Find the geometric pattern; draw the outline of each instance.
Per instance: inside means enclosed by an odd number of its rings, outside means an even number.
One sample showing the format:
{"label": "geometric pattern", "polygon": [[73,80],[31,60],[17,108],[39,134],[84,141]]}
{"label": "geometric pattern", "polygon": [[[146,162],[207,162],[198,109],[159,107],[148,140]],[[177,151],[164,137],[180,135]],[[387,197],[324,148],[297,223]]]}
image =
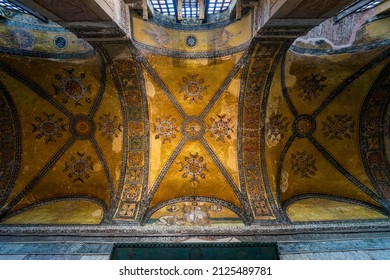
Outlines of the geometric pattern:
{"label": "geometric pattern", "polygon": [[261,130],[261,125],[262,115],[261,117],[262,105],[261,100],[264,93],[266,82],[269,77],[272,78],[272,74],[269,74],[272,66],[281,46],[281,43],[260,43],[254,44],[251,59],[252,63],[248,64],[247,74],[243,76],[242,84],[246,82],[240,106],[243,108],[241,113],[242,123],[242,135],[240,139],[241,145],[242,157],[240,167],[241,178],[244,178],[245,188],[247,192],[251,207],[254,219],[275,219],[271,206],[273,199],[270,200],[265,187],[263,176],[265,174],[261,174],[260,141]]}
{"label": "geometric pattern", "polygon": [[11,191],[17,177],[21,158],[21,136],[20,125],[16,110],[12,100],[2,83],[0,81],[0,208]]}
{"label": "geometric pattern", "polygon": [[390,138],[389,131],[390,99],[389,93],[390,91],[390,68],[388,65],[378,76],[364,103],[360,119],[360,136],[362,140],[361,152],[365,168],[372,182],[388,201],[390,201],[390,165],[389,161],[390,157],[390,152],[386,146],[385,142],[388,142]]}
{"label": "geometric pattern", "polygon": [[[286,52],[287,42],[259,40],[255,39],[247,53],[237,57],[234,65],[214,91],[211,77],[200,78],[198,69],[191,72],[181,72],[179,78],[174,81],[177,91],[170,89],[141,53],[128,42],[94,44],[99,53],[104,55],[119,94],[121,112],[96,114],[105,91],[107,69],[101,60],[99,91],[95,100],[88,97],[92,94],[93,75],[71,63],[64,68],[65,76],[51,75],[57,84],[49,83],[50,90],[27,78],[17,71],[0,64],[2,71],[28,86],[41,98],[55,107],[59,112],[39,110],[34,112],[35,118],[29,121],[31,141],[40,142],[34,138],[42,138],[46,147],[51,147],[61,140],[62,145],[27,184],[27,188],[14,198],[0,215],[12,213],[23,198],[29,203],[30,193],[53,168],[70,178],[66,182],[81,188],[91,182],[100,167],[106,176],[110,190],[110,204],[84,194],[82,198],[94,200],[106,210],[104,221],[144,222],[144,218],[162,208],[169,212],[179,212],[176,219],[189,225],[209,225],[210,212],[219,213],[224,206],[235,213],[247,224],[253,222],[275,223],[288,222],[285,211],[286,200],[298,199],[306,194],[288,197],[284,202],[280,194],[282,186],[288,179],[285,170],[290,170],[290,179],[294,176],[304,183],[317,179],[323,171],[325,163],[362,194],[386,208],[386,202],[381,201],[381,195],[390,200],[389,157],[384,147],[390,132],[387,128],[389,121],[389,67],[378,76],[363,105],[359,122],[350,112],[327,112],[322,122],[318,121],[320,113],[345,92],[347,87],[365,73],[379,64],[390,54],[387,50],[359,69],[355,70],[333,90],[327,86],[333,77],[327,73],[296,75],[295,85],[286,84]],[[0,83],[0,204],[5,200],[16,178],[20,162],[21,136],[18,117],[11,99]],[[354,176],[315,138],[319,135],[333,143],[338,143],[357,138],[356,127],[359,123],[361,154],[366,171],[379,195]],[[152,204],[154,197],[168,172],[173,170],[177,177],[192,185],[194,191],[216,189],[225,182],[239,203],[223,201],[222,196],[191,195],[172,198]],[[162,114],[151,119],[155,137],[149,138],[148,102],[143,75],[147,71],[180,117]],[[150,147],[149,140],[154,141],[166,148],[177,136],[178,143],[148,192]],[[95,138],[100,136],[113,147],[121,140],[122,131],[123,135],[121,170],[117,174],[119,185],[115,190],[111,171],[107,165],[109,153],[104,154]],[[237,141],[238,160],[239,184],[233,180],[216,146],[228,146]],[[219,103],[239,71],[241,75],[239,103],[230,107],[231,111],[220,110]],[[272,148],[278,151],[280,156],[271,159],[276,163],[273,170],[268,166],[266,139],[277,142]],[[91,102],[91,110],[79,115],[69,112],[64,104],[70,101],[80,108]],[[286,107],[285,111],[271,110],[270,105],[274,101],[271,91],[282,95],[278,103]],[[313,106],[313,111],[300,114],[296,107],[295,100]],[[92,146],[90,150],[78,149],[61,158],[75,142]],[[184,106],[197,106],[207,104],[200,114],[186,114]],[[211,185],[203,184],[213,178],[217,178],[216,172],[224,180]],[[198,151],[190,150],[197,142],[203,148]],[[300,147],[293,151],[301,143],[308,143],[312,149]],[[238,120],[235,126],[235,119],[234,110],[238,110]],[[176,211],[174,205],[184,205],[183,209]],[[170,224],[170,220],[163,218],[159,222]],[[312,197],[319,198],[322,194],[313,192]],[[60,100],[52,95],[54,85],[55,95],[61,95]],[[81,199],[76,194],[69,199]],[[94,164],[97,158],[101,164]],[[114,54],[116,48],[121,50]],[[60,200],[66,197],[55,197]]]}
{"label": "geometric pattern", "polygon": [[230,141],[231,137],[228,132],[230,132],[234,133],[234,129],[233,131],[234,125],[231,128],[228,123],[233,119],[229,118],[226,120],[224,120],[226,116],[227,115],[218,115],[219,121],[214,118],[210,118],[211,123],[209,126],[209,131],[211,132],[210,137],[215,137],[216,141],[220,141],[225,142],[225,136]]}
{"label": "geometric pattern", "polygon": [[79,78],[73,75],[75,69],[63,69],[69,75],[64,79],[58,74],[55,75],[55,78],[61,82],[61,86],[53,85],[55,91],[55,95],[62,93],[64,94],[64,98],[62,100],[63,103],[67,103],[70,99],[74,101],[76,106],[82,106],[81,99],[85,99],[86,103],[91,103],[91,99],[86,95],[91,92],[91,85],[85,85],[83,81],[85,78],[85,74],[81,73]]}
{"label": "geometric pattern", "polygon": [[102,47],[108,50],[111,46],[121,48],[128,56],[118,58],[111,56],[109,52],[105,52],[106,57],[108,58],[114,70],[114,77],[124,111],[124,131],[126,136],[124,149],[127,160],[123,164],[125,168],[124,175],[116,200],[116,209],[112,219],[117,220],[122,220],[132,222],[136,222],[140,207],[140,198],[144,192],[143,186],[147,185],[146,179],[147,177],[147,160],[148,156],[147,151],[148,147],[147,142],[148,137],[146,117],[147,117],[146,102],[143,90],[142,76],[139,69],[138,62],[134,59],[129,47],[124,44],[119,44],[113,45],[107,44]]}
{"label": "geometric pattern", "polygon": [[[37,110],[20,113],[20,118],[24,118],[23,128],[28,134],[29,139],[24,139],[23,145],[28,144],[29,149],[23,151],[25,163],[19,159],[14,165],[14,169],[18,168],[18,164],[23,164],[25,172],[30,162],[25,160],[36,150],[42,153],[42,157],[35,155],[34,172],[30,172],[28,176],[19,176],[23,181],[16,189],[16,184],[7,184],[9,188],[14,187],[13,196],[0,211],[0,219],[4,220],[17,214],[52,202],[66,200],[86,200],[99,205],[103,211],[103,219],[106,214],[106,210],[114,193],[112,177],[99,144],[95,139],[95,124],[92,120],[101,103],[106,87],[106,78],[105,65],[100,56],[98,55],[88,59],[88,64],[97,69],[94,74],[96,87],[93,91],[96,97],[93,102],[87,98],[87,103],[91,103],[91,108],[81,109],[88,115],[78,115],[72,113],[65,108],[66,98],[74,100],[79,106],[87,93],[88,95],[92,90],[90,86],[83,84],[87,77],[82,71],[79,78],[73,75],[74,70],[79,73],[80,66],[74,64],[70,67],[66,62],[59,61],[51,62],[58,70],[60,63],[68,74],[67,78],[61,82],[61,87],[54,85],[54,93],[62,93],[66,96],[59,101],[52,95],[53,89],[53,81],[62,79],[59,75],[49,75],[52,79],[42,84],[43,77],[38,76],[31,77],[31,73],[9,66],[4,60],[0,61],[0,69],[10,77],[4,80],[7,86],[16,97],[21,110],[35,108],[27,103],[19,104],[21,98],[26,98],[26,100],[36,102]],[[86,144],[89,148],[88,154],[83,150],[74,151],[74,155],[62,156],[77,142],[80,147]],[[11,138],[7,136],[7,140],[2,138],[2,143],[11,149],[10,142]],[[92,161],[92,156],[99,159],[99,173],[95,168],[95,161]],[[65,188],[60,187],[66,182],[61,175],[62,171],[69,177]],[[18,120],[14,117],[8,124],[13,124],[17,132]],[[11,153],[2,152],[2,156],[7,157],[10,163],[14,161],[10,158]],[[42,66],[31,61],[29,66],[38,69]],[[100,181],[106,181],[102,184],[98,183],[94,174],[101,174]],[[86,191],[94,185],[98,187],[99,191]],[[2,109],[1,114],[4,118],[7,111]],[[15,142],[18,146],[17,134],[14,135]],[[94,175],[95,180],[86,181]],[[42,148],[42,143],[46,146],[47,150]],[[10,125],[5,130],[10,131]],[[43,137],[43,141],[36,140]],[[17,63],[23,60],[18,58]],[[11,101],[6,98],[7,104]],[[6,198],[7,192],[2,198]]]}
{"label": "geometric pattern", "polygon": [[189,103],[193,103],[191,102],[197,103],[197,99],[201,101],[203,98],[202,93],[207,94],[207,88],[210,86],[204,85],[204,80],[203,78],[197,79],[198,75],[199,74],[189,74],[188,77],[182,77],[183,85],[179,83],[180,89],[179,93],[184,92],[184,100],[185,100],[189,99]]}
{"label": "geometric pattern", "polygon": [[182,166],[179,172],[185,171],[182,175],[183,179],[184,178],[190,177],[190,183],[193,182],[199,182],[198,176],[203,179],[207,178],[203,172],[204,171],[208,172],[207,165],[207,163],[203,163],[204,160],[202,156],[198,157],[198,153],[192,154],[190,152],[190,157],[185,157],[185,163],[181,163]]}
{"label": "geometric pattern", "polygon": [[[237,114],[240,76],[244,58],[241,54],[236,57],[237,63],[227,60],[217,64],[219,71],[214,71],[206,78],[197,73],[208,70],[207,64],[202,65],[194,60],[188,60],[188,69],[176,63],[179,59],[169,63],[163,72],[159,68],[162,64],[147,56],[148,60],[143,58],[141,61],[148,74],[145,82],[149,85],[150,81],[149,74],[153,79],[153,89],[149,86],[150,107],[169,110],[181,124],[181,137],[177,137],[178,141],[173,141],[169,153],[160,145],[154,145],[155,141],[151,139],[154,148],[153,153],[164,154],[164,161],[159,158],[150,162],[151,166],[157,165],[155,161],[161,161],[157,178],[151,182],[145,204],[146,214],[142,216],[142,223],[145,223],[153,209],[159,208],[164,203],[173,199],[177,202],[184,202],[190,199],[195,199],[200,202],[226,203],[228,208],[238,214],[246,225],[251,218],[251,216],[245,193],[239,189],[238,179],[232,177],[237,174],[237,158],[227,154],[230,149],[234,148],[237,140],[233,124],[237,121]],[[232,115],[221,113],[220,108],[225,109],[224,102],[233,100],[228,110],[234,110]],[[154,114],[152,108],[151,119],[161,119],[161,113]],[[225,155],[231,156],[233,162],[229,167],[226,161]],[[169,78],[165,73],[173,73]],[[172,128],[165,130],[173,133]],[[229,168],[233,169],[235,173],[230,172]],[[175,112],[171,111],[174,105]],[[220,142],[224,143],[223,148]],[[190,71],[193,67],[195,71]],[[209,86],[210,81],[213,85]]]}
{"label": "geometric pattern", "polygon": [[34,118],[36,122],[39,122],[36,124],[32,124],[33,128],[33,133],[36,133],[36,138],[39,139],[43,137],[45,138],[45,143],[47,144],[52,141],[56,142],[55,138],[59,138],[63,137],[61,132],[66,131],[66,126],[68,125],[61,123],[64,121],[63,118],[54,118],[54,114],[48,114],[44,112],[43,113],[43,118],[38,116]]}
{"label": "geometric pattern", "polygon": [[[334,110],[332,101],[350,93],[346,89],[361,76],[380,63],[390,54],[389,50],[381,53],[359,68],[351,73],[315,106],[311,114],[301,114],[297,111],[307,107],[296,107],[300,99],[308,103],[320,98],[320,94],[325,88],[326,77],[319,74],[315,75],[299,77],[296,82],[295,89],[299,94],[292,94],[294,87],[286,85],[285,69],[287,53],[283,56],[281,66],[281,86],[285,103],[294,117],[293,132],[282,149],[279,158],[275,160],[277,164],[277,170],[275,179],[277,204],[285,210],[280,214],[285,215],[286,204],[306,198],[308,196],[321,198],[322,196],[335,201],[352,202],[367,206],[367,201],[380,204],[381,210],[390,208],[377,193],[373,191],[361,180],[362,176],[358,177],[341,164],[337,154],[331,154],[328,146],[323,146],[332,140],[343,141],[355,139],[359,139],[355,134],[356,120],[348,113],[328,113]],[[386,75],[382,73],[375,83],[375,87],[370,92],[364,104],[360,118],[360,142],[362,149],[362,156],[364,165],[371,179],[372,184],[379,187],[385,197],[389,198],[388,185],[390,181],[388,175],[389,168],[385,163],[384,147],[383,147],[384,131],[380,129],[384,124],[384,113],[389,91],[388,82],[385,81]],[[326,189],[321,190],[317,187],[315,193],[310,193],[310,190],[296,189],[299,194],[294,196],[294,191],[286,192],[286,185],[288,186],[288,174],[285,170],[292,170],[290,176],[308,181],[315,182],[315,177],[322,175],[327,171],[321,170],[326,163],[331,165],[339,177],[340,173],[350,182],[331,181],[335,178],[329,178],[328,184],[340,184],[346,186],[352,183],[349,193],[345,193],[341,196],[336,194],[328,195]],[[317,150],[316,154],[311,153],[314,149],[307,151],[298,148],[294,149],[297,145],[298,138],[303,138]],[[329,109],[324,114],[325,120],[321,122],[321,127],[317,130],[317,119],[324,110]],[[355,194],[352,194],[352,185],[355,189]],[[309,186],[310,182],[300,183]],[[268,161],[275,161],[270,157]],[[326,142],[321,144],[321,139]],[[288,220],[286,216],[281,218]],[[349,105],[345,108],[353,107]],[[343,102],[339,101],[338,105]],[[317,155],[321,156],[320,160]],[[281,197],[283,193],[283,201]]]}

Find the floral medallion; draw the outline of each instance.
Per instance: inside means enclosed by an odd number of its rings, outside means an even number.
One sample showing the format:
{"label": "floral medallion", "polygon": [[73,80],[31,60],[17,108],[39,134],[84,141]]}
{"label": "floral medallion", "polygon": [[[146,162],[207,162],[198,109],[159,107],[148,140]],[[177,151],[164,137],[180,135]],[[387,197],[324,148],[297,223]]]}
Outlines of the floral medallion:
{"label": "floral medallion", "polygon": [[205,179],[206,177],[204,173],[204,172],[208,172],[207,165],[207,163],[202,163],[204,162],[204,158],[198,156],[198,153],[192,154],[190,152],[190,157],[185,157],[185,161],[184,163],[180,163],[182,168],[178,171],[180,172],[184,172],[181,177],[185,178],[189,177],[190,178],[190,182],[199,182],[198,176],[199,178]]}
{"label": "floral medallion", "polygon": [[331,140],[334,139],[342,140],[345,139],[350,139],[352,134],[355,132],[356,121],[353,120],[352,116],[348,116],[347,114],[339,115],[335,114],[332,118],[332,116],[328,116],[325,121],[322,122],[323,125],[322,130],[324,136]]}
{"label": "floral medallion", "polygon": [[77,115],[71,120],[70,129],[70,130],[75,137],[81,140],[86,140],[92,138],[94,134],[96,129],[95,124],[87,115]]}
{"label": "floral medallion", "polygon": [[91,85],[84,85],[85,74],[83,73],[80,74],[80,77],[76,77],[74,74],[74,69],[63,69],[67,72],[68,76],[64,79],[59,75],[55,75],[55,78],[61,82],[61,86],[53,85],[55,91],[55,95],[62,93],[64,94],[64,98],[62,100],[63,103],[68,103],[69,100],[74,100],[76,106],[82,106],[81,100],[85,100],[88,104],[92,100],[86,96],[91,92]]}
{"label": "floral medallion", "polygon": [[73,179],[73,183],[79,181],[84,184],[84,180],[89,178],[90,176],[88,172],[93,170],[93,163],[91,162],[91,158],[90,156],[86,156],[86,153],[83,153],[77,152],[76,156],[72,156],[70,159],[70,163],[66,162],[65,163],[65,167],[64,172],[69,172],[68,177]]}
{"label": "floral medallion", "polygon": [[187,47],[192,48],[193,48],[197,45],[198,41],[196,36],[192,34],[186,37],[185,42],[187,46]]}
{"label": "floral medallion", "polygon": [[287,132],[289,123],[287,117],[284,116],[280,113],[273,113],[269,118],[268,122],[266,123],[266,127],[267,139],[272,140],[279,140],[283,138],[284,138],[284,134]]}
{"label": "floral medallion", "polygon": [[23,29],[10,29],[9,28],[8,33],[6,36],[11,40],[11,42],[19,48],[24,49],[30,50],[34,49],[35,44],[37,39],[34,35],[34,34],[27,30]]}
{"label": "floral medallion", "polygon": [[225,137],[229,140],[232,138],[230,134],[230,133],[234,133],[234,125],[230,127],[229,122],[233,119],[229,118],[226,119],[226,115],[217,115],[218,119],[212,118],[210,119],[211,123],[208,127],[208,129],[210,132],[210,136],[216,139],[216,141],[220,141],[224,143],[225,141]]}
{"label": "floral medallion", "polygon": [[302,115],[294,122],[293,127],[293,128],[298,137],[303,138],[310,136],[316,129],[316,122],[311,116],[307,115]]}
{"label": "floral medallion", "polygon": [[301,78],[298,82],[298,90],[300,91],[298,95],[303,101],[309,101],[309,102],[315,99],[319,99],[320,97],[320,92],[325,88],[325,84],[322,82],[325,82],[327,78],[319,74],[313,74],[312,72],[311,76],[304,76],[302,80]]}
{"label": "floral medallion", "polygon": [[110,113],[107,114],[104,114],[99,117],[100,122],[98,123],[99,127],[99,131],[101,132],[101,136],[105,137],[110,140],[113,140],[114,137],[118,139],[119,133],[120,132],[122,132],[122,126],[117,115],[112,118],[110,117]]}
{"label": "floral medallion", "polygon": [[44,138],[47,145],[50,142],[56,142],[56,138],[60,138],[64,135],[62,133],[67,130],[67,126],[64,122],[63,118],[55,118],[55,114],[49,114],[42,112],[43,117],[37,115],[34,119],[36,122],[36,124],[32,124],[33,131],[31,132],[35,133],[37,139]]}
{"label": "floral medallion", "polygon": [[291,168],[294,174],[295,175],[299,175],[301,179],[302,178],[311,178],[311,176],[315,176],[316,175],[315,171],[317,171],[317,169],[315,165],[316,161],[316,160],[312,154],[308,154],[306,151],[300,152],[299,151],[295,154],[291,154]]}
{"label": "floral medallion", "polygon": [[142,185],[138,184],[133,184],[125,186],[123,194],[123,200],[128,201],[138,201],[141,193],[142,187]]}
{"label": "floral medallion", "polygon": [[137,203],[133,202],[129,202],[131,203],[123,203],[119,213],[120,217],[130,218],[134,218],[136,213],[137,207]]}
{"label": "floral medallion", "polygon": [[184,92],[184,100],[188,99],[190,104],[191,103],[193,102],[197,103],[197,100],[203,100],[203,95],[201,94],[207,94],[207,88],[209,87],[208,85],[204,85],[204,79],[201,78],[197,79],[198,75],[197,74],[191,75],[191,74],[186,77],[182,77],[183,84],[185,85],[179,84],[180,88],[180,89],[179,93]]}
{"label": "floral medallion", "polygon": [[53,41],[55,46],[57,47],[55,48],[61,49],[65,49],[67,47],[68,43],[66,37],[60,36],[56,36]]}
{"label": "floral medallion", "polygon": [[171,142],[171,139],[175,139],[176,137],[176,132],[180,132],[177,128],[177,126],[176,119],[169,116],[165,116],[162,118],[157,118],[156,120],[157,124],[153,124],[154,132],[156,133],[155,138],[156,139],[162,139],[162,140],[163,145],[166,141]]}

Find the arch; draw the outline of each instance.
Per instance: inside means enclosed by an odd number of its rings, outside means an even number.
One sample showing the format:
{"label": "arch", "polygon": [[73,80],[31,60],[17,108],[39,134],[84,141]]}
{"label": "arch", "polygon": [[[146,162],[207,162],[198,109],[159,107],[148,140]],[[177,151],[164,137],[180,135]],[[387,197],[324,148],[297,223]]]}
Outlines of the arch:
{"label": "arch", "polygon": [[10,194],[17,178],[20,166],[22,153],[20,120],[17,113],[15,105],[11,97],[3,83],[0,80],[0,182],[1,180],[0,189],[0,207],[2,206]]}
{"label": "arch", "polygon": [[153,214],[164,207],[174,204],[182,203],[186,202],[191,203],[195,202],[202,203],[206,203],[215,204],[226,208],[230,210],[236,214],[246,226],[249,222],[243,211],[238,207],[233,204],[223,200],[215,198],[198,196],[196,197],[182,197],[169,200],[162,202],[147,210],[141,221],[142,225],[146,224]]}
{"label": "arch", "polygon": [[[319,194],[306,194],[304,195],[298,195],[287,200],[283,203],[282,208],[286,216],[290,222],[316,222],[350,220],[360,220],[383,219],[387,219],[386,211],[380,207],[356,200],[342,197]],[[298,207],[298,209],[291,210],[290,207]]]}

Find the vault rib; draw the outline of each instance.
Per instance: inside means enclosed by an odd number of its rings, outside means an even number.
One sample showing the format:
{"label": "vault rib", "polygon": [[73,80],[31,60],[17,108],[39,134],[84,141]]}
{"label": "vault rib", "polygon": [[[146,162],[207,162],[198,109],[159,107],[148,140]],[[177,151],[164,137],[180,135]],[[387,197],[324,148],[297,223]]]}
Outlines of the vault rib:
{"label": "vault rib", "polygon": [[384,201],[376,194],[361,182],[339,163],[333,157],[313,136],[308,136],[308,139],[316,148],[326,159],[329,163],[333,166],[345,177],[356,186],[371,198],[376,201],[387,209],[388,207]]}
{"label": "vault rib", "polygon": [[180,142],[165,164],[160,173],[153,184],[147,196],[145,201],[145,205],[142,205],[143,211],[140,216],[140,219],[143,220],[143,215],[144,217],[145,213],[149,207],[151,201],[152,201],[153,197],[165,176],[175,159],[182,149],[186,143],[188,138],[184,137]]}
{"label": "vault rib", "polygon": [[221,172],[236,195],[243,207],[246,214],[250,213],[250,209],[246,199],[245,197],[240,190],[235,184],[233,180],[217,156],[204,138],[201,138],[200,141],[211,157],[218,168]]}
{"label": "vault rib", "polygon": [[214,96],[210,101],[204,110],[200,115],[199,117],[203,119],[204,119],[209,112],[213,107],[223,93],[230,84],[231,82],[238,72],[242,67],[246,61],[250,52],[246,51],[227,76],[218,90]]}
{"label": "vault rib", "polygon": [[98,157],[100,161],[103,166],[103,169],[109,184],[110,194],[110,204],[112,205],[108,205],[108,209],[113,205],[115,196],[114,185],[113,180],[106,161],[102,152],[99,145],[98,145],[97,141],[94,138],[90,140]]}
{"label": "vault rib", "polygon": [[338,85],[321,105],[312,113],[312,117],[315,118],[341,93],[347,87],[353,82],[369,70],[385,59],[389,56],[390,56],[390,48],[388,48],[380,54],[366,64],[357,71],[352,74],[345,79],[342,83]]}
{"label": "vault rib", "polygon": [[21,192],[17,195],[8,203],[4,206],[0,213],[0,220],[2,220],[2,217],[25,197],[31,192],[34,188],[45,176],[59,160],[62,156],[64,152],[68,150],[76,140],[75,136],[71,136],[65,143],[51,158],[47,163],[38,173],[26,186]]}
{"label": "vault rib", "polygon": [[156,82],[163,91],[168,98],[178,111],[183,118],[183,119],[187,119],[187,115],[172,93],[167,86],[159,76],[147,59],[143,56],[140,57],[141,62],[146,69],[149,73],[155,80]]}
{"label": "vault rib", "polygon": [[24,75],[19,72],[5,63],[1,61],[0,62],[0,70],[2,70],[12,77],[18,80],[19,81],[23,84],[30,88],[41,97],[48,102],[65,115],[70,119],[73,117],[73,114],[68,110],[60,103],[58,102],[53,98],[38,84],[30,80]]}

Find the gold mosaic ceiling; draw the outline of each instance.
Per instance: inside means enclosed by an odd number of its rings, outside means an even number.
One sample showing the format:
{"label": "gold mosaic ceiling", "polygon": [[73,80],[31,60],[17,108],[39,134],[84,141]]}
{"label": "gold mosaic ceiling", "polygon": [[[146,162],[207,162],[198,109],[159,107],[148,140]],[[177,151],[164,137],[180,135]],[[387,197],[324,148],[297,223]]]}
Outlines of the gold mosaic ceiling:
{"label": "gold mosaic ceiling", "polygon": [[[250,16],[233,25],[209,31],[189,32],[158,28],[137,18],[133,42],[94,43],[95,55],[82,49],[68,49],[68,56],[50,60],[26,55],[26,44],[20,46],[20,53],[0,54],[1,130],[1,184],[0,214],[3,224],[117,224],[157,226],[240,226],[256,223],[266,224],[344,220],[387,219],[390,194],[388,189],[389,135],[389,48],[381,46],[364,52],[346,52],[327,56],[306,55],[288,50],[288,42],[253,40],[250,45],[250,30],[243,28]],[[48,35],[21,28],[28,33],[25,37],[31,50],[43,56],[34,45]],[[223,34],[224,43],[205,44]],[[70,42],[72,33],[55,34]],[[15,27],[1,26],[6,29],[15,32]],[[158,37],[150,35],[154,29]],[[184,49],[181,56],[177,49]],[[375,100],[384,100],[376,105]]]}

